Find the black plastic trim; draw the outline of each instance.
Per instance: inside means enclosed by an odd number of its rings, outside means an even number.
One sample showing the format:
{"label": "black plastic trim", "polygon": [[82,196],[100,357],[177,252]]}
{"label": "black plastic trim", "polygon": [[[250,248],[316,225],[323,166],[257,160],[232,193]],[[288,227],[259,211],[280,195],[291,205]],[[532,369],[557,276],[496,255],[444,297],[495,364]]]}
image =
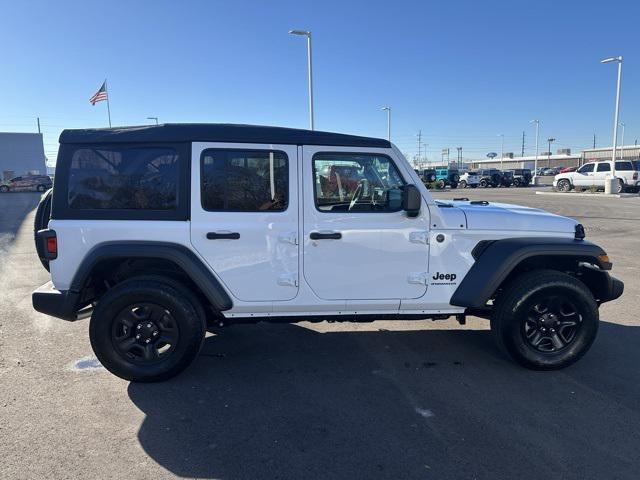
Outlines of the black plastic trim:
{"label": "black plastic trim", "polygon": [[135,241],[137,242],[110,242],[97,245],[86,255],[84,260],[79,267],[70,285],[70,291],[78,293],[82,291],[94,267],[101,261],[112,259],[139,258],[156,258],[171,261],[181,268],[201,290],[214,307],[220,311],[230,310],[233,305],[231,298],[218,280],[201,259],[185,246],[172,243],[160,242]]}
{"label": "black plastic trim", "polygon": [[520,262],[535,256],[556,257],[561,260],[572,256],[579,261],[592,263],[604,270],[610,269],[610,264],[606,264],[597,257],[605,254],[604,250],[598,246],[587,241],[570,238],[537,237],[516,238],[497,240],[487,246],[483,250],[452,296],[450,301],[451,305],[473,308],[483,308],[501,284]]}
{"label": "black plastic trim", "polygon": [[69,321],[73,321],[77,320],[77,311],[79,299],[79,293],[68,291],[61,291],[57,290],[53,287],[52,282],[48,282],[40,287],[32,293],[32,303],[35,310],[41,313]]}

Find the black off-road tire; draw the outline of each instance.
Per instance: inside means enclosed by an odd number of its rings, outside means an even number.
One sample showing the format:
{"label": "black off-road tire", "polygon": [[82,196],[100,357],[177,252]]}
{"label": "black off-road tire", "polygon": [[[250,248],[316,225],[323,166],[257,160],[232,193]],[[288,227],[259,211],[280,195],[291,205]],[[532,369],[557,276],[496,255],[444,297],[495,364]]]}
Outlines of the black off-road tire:
{"label": "black off-road tire", "polygon": [[34,240],[36,248],[40,261],[45,269],[49,272],[49,261],[44,256],[44,252],[39,251],[39,245],[36,239],[37,231],[47,228],[51,213],[52,189],[50,189],[43,194],[37,207],[34,219]]}
{"label": "black off-road tire", "polygon": [[[598,306],[587,286],[577,279],[567,274],[552,270],[538,270],[522,274],[511,282],[509,287],[498,297],[491,319],[491,329],[498,346],[524,367],[536,370],[555,370],[567,367],[581,358],[591,346],[597,334],[599,323]],[[572,308],[577,313],[573,317],[564,317],[565,313],[556,316],[561,319],[575,318],[576,328],[572,339],[556,351],[541,351],[533,346],[527,335],[527,327],[531,333],[532,318],[531,311],[538,315],[537,306],[547,298],[558,298],[560,303],[565,302],[560,309],[568,313]],[[554,326],[553,317],[541,326],[548,333],[556,328],[555,336],[560,341],[558,335],[559,330],[558,321]]]}
{"label": "black off-road tire", "polygon": [[465,180],[461,180],[458,185],[461,189],[467,188],[467,182]]}
{"label": "black off-road tire", "polygon": [[0,192],[5,193],[9,192],[10,189],[9,188],[7,185],[0,185]]}
{"label": "black off-road tire", "polygon": [[[195,296],[181,284],[162,276],[134,277],[117,285],[110,290],[99,300],[91,318],[89,332],[92,348],[99,361],[110,372],[123,379],[136,382],[156,382],[166,380],[178,374],[191,364],[199,352],[205,337],[206,329],[205,313],[201,304]],[[138,319],[135,315],[131,316],[129,312],[137,312],[146,308],[158,310],[158,306],[162,314],[140,320],[146,327],[148,319],[159,327],[168,322],[164,314],[168,313],[174,335],[177,328],[177,338],[167,351],[156,358],[146,359],[142,353],[135,355],[138,348],[143,352],[146,346],[143,341],[135,340]],[[122,348],[120,338],[130,338],[136,342],[130,351],[125,353]],[[122,330],[124,323],[120,320],[125,317],[134,318],[131,332]],[[160,331],[159,342],[165,333]]]}
{"label": "black off-road tire", "polygon": [[484,179],[483,179],[479,181],[479,186],[483,188],[487,188],[489,185],[489,183]]}

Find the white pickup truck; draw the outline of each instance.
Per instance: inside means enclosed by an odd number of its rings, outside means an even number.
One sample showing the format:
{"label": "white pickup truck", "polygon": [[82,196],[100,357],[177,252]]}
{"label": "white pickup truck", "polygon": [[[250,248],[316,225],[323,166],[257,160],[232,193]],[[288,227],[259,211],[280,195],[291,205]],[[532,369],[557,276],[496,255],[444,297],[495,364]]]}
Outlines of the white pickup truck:
{"label": "white pickup truck", "polygon": [[[613,161],[600,161],[585,164],[573,172],[562,173],[555,176],[553,186],[562,192],[567,192],[572,189],[581,190],[587,189],[593,187],[604,189],[605,179],[612,174]],[[630,161],[615,161],[615,176],[618,180],[616,187],[615,192],[618,193],[631,189],[636,190],[640,187],[640,182],[638,169],[640,168],[637,163]]]}

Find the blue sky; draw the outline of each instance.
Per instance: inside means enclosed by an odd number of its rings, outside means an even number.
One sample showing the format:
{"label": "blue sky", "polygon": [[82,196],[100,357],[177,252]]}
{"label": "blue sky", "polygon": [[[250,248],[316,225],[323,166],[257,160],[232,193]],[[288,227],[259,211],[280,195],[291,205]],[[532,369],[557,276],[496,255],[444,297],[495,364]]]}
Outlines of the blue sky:
{"label": "blue sky", "polygon": [[520,152],[521,134],[525,129],[527,153],[533,152],[534,132],[528,120],[541,119],[541,138],[557,137],[555,147],[586,148],[596,133],[598,145],[610,145],[615,83],[615,65],[599,65],[599,60],[610,55],[624,55],[621,121],[626,122],[625,144],[640,138],[640,1],[545,1],[304,1],[63,1],[57,2],[0,0],[0,46],[0,131],[34,131],[36,116],[41,116],[47,156],[54,157],[61,128],[107,126],[106,104],[89,105],[88,99],[108,76],[114,125],[146,124],[148,116],[158,116],[161,122],[237,122],[302,127],[308,126],[305,39],[286,34],[291,27],[313,31],[316,129],[385,137],[387,120],[380,107],[390,105],[393,110],[392,140],[410,155],[417,151],[416,133],[421,129],[431,158],[438,157],[441,148],[463,146],[464,158],[478,158],[500,149],[499,133],[505,134],[505,151]]}

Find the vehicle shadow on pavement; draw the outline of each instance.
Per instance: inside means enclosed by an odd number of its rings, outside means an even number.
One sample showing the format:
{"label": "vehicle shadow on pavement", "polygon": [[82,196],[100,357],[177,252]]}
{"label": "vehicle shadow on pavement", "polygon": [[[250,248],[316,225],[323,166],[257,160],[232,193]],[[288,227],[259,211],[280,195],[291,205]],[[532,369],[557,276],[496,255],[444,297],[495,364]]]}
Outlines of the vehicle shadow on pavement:
{"label": "vehicle shadow on pavement", "polygon": [[40,193],[24,192],[26,193],[6,193],[0,194],[0,252],[6,251],[13,242],[19,229],[31,211],[36,208],[41,197]]}
{"label": "vehicle shadow on pavement", "polygon": [[343,332],[321,333],[294,325],[261,325],[229,327],[206,340],[201,356],[186,372],[170,381],[157,384],[129,384],[130,399],[147,415],[139,431],[139,442],[149,456],[173,474],[186,477],[232,479],[369,478],[635,478],[640,468],[640,353],[640,328],[602,322],[599,337],[589,354],[574,366],[558,372],[531,372],[508,361],[495,350],[489,330],[438,330]]}

